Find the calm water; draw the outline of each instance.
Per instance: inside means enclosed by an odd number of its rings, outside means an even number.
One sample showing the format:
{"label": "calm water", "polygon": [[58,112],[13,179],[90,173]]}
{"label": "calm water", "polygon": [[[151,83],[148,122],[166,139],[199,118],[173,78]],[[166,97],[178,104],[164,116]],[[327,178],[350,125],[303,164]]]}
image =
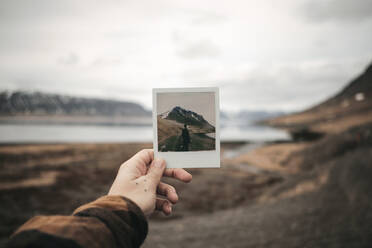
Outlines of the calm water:
{"label": "calm water", "polygon": [[[21,143],[25,142],[30,143],[67,142],[152,142],[153,133],[152,126],[106,126],[52,125],[0,125],[0,143]],[[290,138],[287,133],[283,131],[267,127],[255,126],[238,126],[230,125],[221,128],[221,141],[259,141],[286,140]]]}

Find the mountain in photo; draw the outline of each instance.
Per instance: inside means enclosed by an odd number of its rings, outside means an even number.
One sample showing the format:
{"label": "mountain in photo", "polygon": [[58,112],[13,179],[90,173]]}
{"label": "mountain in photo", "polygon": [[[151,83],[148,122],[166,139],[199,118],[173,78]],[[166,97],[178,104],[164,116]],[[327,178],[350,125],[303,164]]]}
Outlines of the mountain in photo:
{"label": "mountain in photo", "polygon": [[172,120],[182,124],[186,124],[188,125],[197,127],[205,130],[206,133],[211,132],[215,132],[215,127],[212,125],[206,120],[205,120],[203,116],[198,114],[197,113],[190,110],[187,110],[181,107],[177,106],[170,110],[159,115],[163,119]]}
{"label": "mountain in photo", "polygon": [[[192,111],[177,106],[170,110],[158,115],[157,118],[158,150],[163,152],[170,151],[185,151],[185,132],[187,132],[189,137],[188,139],[188,146],[187,151],[192,151],[215,150],[215,127],[205,120],[203,116]],[[184,124],[188,124],[185,129]]]}

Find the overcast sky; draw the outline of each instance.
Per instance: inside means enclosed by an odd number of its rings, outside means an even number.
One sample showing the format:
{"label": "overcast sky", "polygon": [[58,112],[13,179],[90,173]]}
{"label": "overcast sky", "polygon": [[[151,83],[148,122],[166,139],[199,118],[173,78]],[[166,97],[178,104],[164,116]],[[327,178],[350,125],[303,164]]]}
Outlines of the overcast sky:
{"label": "overcast sky", "polygon": [[59,1],[43,0],[1,0],[0,8],[0,89],[42,91],[75,95],[136,101],[151,109],[151,88],[176,87],[220,86],[221,108],[227,110],[251,109],[256,110],[299,110],[323,100],[342,88],[354,77],[361,73],[372,60],[372,0],[288,0],[236,1],[146,0],[121,1],[117,0],[94,1],[70,0]]}

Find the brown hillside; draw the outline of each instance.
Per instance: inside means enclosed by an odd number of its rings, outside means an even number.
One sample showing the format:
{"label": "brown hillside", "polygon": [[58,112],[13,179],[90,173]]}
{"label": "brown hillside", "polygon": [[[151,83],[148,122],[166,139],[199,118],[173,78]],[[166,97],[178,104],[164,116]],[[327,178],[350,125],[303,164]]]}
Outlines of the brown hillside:
{"label": "brown hillside", "polygon": [[277,118],[266,121],[270,125],[290,129],[308,128],[311,126],[311,130],[330,133],[335,133],[343,131],[358,124],[372,122],[372,63],[361,76],[359,76],[349,84],[340,92],[328,100],[303,112]]}
{"label": "brown hillside", "polygon": [[162,119],[162,118],[158,116],[157,118],[158,138],[158,143],[160,143],[172,136],[178,136],[180,135],[182,131],[183,125],[172,120]]}

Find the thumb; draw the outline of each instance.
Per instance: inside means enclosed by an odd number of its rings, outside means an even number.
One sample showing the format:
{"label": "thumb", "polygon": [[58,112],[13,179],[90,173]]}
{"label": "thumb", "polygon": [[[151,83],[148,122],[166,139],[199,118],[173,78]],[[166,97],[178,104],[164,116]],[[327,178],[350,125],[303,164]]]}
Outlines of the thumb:
{"label": "thumb", "polygon": [[148,172],[146,176],[154,188],[159,184],[164,171],[166,166],[165,164],[165,160],[160,158],[156,158],[150,166]]}

